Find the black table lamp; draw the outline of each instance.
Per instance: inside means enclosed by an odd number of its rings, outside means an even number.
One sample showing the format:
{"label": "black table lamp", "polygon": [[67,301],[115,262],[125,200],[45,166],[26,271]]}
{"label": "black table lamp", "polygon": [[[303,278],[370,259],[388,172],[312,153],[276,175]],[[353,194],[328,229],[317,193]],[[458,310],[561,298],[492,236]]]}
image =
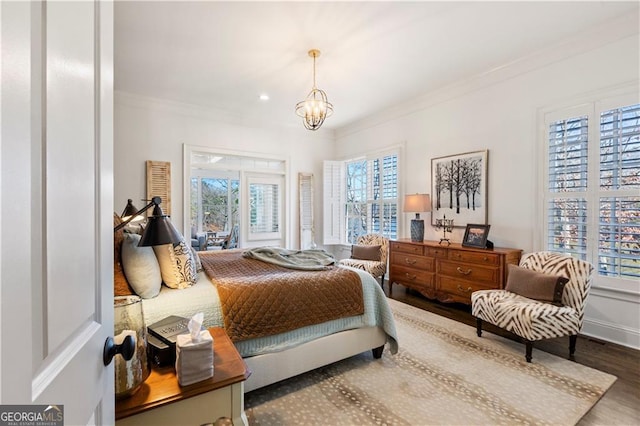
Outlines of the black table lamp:
{"label": "black table lamp", "polygon": [[121,218],[125,220],[114,228],[114,233],[123,228],[130,222],[143,214],[149,208],[154,207],[152,214],[149,218],[142,235],[138,247],[162,245],[171,243],[175,246],[181,242],[182,238],[181,234],[175,229],[168,216],[163,213],[160,206],[161,202],[161,197],[153,197],[150,203],[145,206],[141,209],[136,211],[130,198]]}
{"label": "black table lamp", "polygon": [[424,239],[424,221],[420,217],[420,212],[431,212],[431,203],[429,194],[412,194],[410,195],[405,195],[403,210],[406,213],[416,213],[416,218],[411,220],[411,242],[422,242]]}

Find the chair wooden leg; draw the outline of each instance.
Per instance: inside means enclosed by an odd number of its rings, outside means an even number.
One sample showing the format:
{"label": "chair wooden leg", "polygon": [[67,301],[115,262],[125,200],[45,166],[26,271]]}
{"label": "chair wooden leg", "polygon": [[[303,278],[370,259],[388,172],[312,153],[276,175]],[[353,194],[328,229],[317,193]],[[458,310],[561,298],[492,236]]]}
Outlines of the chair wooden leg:
{"label": "chair wooden leg", "polygon": [[570,344],[569,348],[570,354],[570,359],[573,359],[574,357],[576,347],[577,339],[577,335],[570,335]]}
{"label": "chair wooden leg", "polygon": [[478,317],[476,317],[476,328],[477,336],[480,337],[481,337],[482,333],[482,319]]}
{"label": "chair wooden leg", "polygon": [[382,274],[381,280],[380,283],[382,289],[383,287],[385,274]]}
{"label": "chair wooden leg", "polygon": [[532,359],[532,355],[533,343],[532,341],[526,340],[525,344],[526,346],[526,360],[529,364],[530,363]]}

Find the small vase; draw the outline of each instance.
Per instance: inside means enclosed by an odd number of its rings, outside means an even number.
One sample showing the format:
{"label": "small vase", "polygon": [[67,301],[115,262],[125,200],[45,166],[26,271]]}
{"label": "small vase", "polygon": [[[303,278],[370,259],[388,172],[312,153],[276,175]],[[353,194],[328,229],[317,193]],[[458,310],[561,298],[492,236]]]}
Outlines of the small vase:
{"label": "small vase", "polygon": [[147,331],[145,325],[141,298],[137,296],[119,296],[114,298],[114,339],[116,344],[121,344],[127,335],[135,336],[135,351],[133,357],[127,361],[121,356],[115,356],[115,392],[116,398],[124,398],[133,395],[147,378],[150,373],[147,356]]}

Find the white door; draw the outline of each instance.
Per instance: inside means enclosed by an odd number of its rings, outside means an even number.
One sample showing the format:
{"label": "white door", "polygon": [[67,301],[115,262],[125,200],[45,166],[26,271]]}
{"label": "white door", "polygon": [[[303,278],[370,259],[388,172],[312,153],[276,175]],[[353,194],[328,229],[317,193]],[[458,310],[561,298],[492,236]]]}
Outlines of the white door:
{"label": "white door", "polygon": [[105,367],[101,358],[105,339],[113,333],[112,219],[113,199],[113,4],[109,2],[18,2],[2,1],[0,5],[1,31],[1,53],[0,228],[0,404],[43,405],[63,405],[65,425],[110,424],[114,423],[113,366]]}

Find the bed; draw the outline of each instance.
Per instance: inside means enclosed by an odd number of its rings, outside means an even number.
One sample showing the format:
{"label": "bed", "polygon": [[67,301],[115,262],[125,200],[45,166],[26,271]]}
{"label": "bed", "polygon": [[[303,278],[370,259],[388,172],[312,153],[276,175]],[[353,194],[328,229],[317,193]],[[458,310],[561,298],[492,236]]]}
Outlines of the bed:
{"label": "bed", "polygon": [[[394,354],[397,350],[396,332],[392,314],[383,291],[373,277],[366,272],[346,267],[330,266],[328,270],[348,269],[352,275],[356,274],[361,290],[363,310],[360,314],[337,318],[266,336],[233,340],[252,373],[245,383],[245,393],[322,366],[373,349],[375,358],[381,356],[384,345],[388,343],[390,352]],[[225,297],[224,277],[220,275],[227,261],[237,261],[241,257],[243,262],[258,262],[265,277],[287,273],[285,268],[264,263],[258,260],[242,258],[242,249],[201,253],[200,258],[206,266],[210,260],[209,276],[203,271],[199,271],[197,282],[187,289],[173,289],[163,286],[158,296],[150,299],[143,299],[145,322],[149,325],[170,315],[190,317],[199,312],[204,313],[204,327],[220,326],[229,329],[229,320],[225,323],[220,292]],[[330,271],[313,271],[318,277]],[[332,291],[336,298],[340,296],[341,291]],[[251,280],[263,279],[252,276]],[[225,312],[229,313],[228,302]]]}

